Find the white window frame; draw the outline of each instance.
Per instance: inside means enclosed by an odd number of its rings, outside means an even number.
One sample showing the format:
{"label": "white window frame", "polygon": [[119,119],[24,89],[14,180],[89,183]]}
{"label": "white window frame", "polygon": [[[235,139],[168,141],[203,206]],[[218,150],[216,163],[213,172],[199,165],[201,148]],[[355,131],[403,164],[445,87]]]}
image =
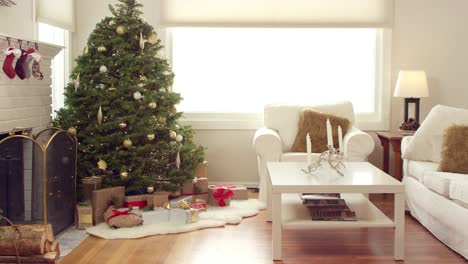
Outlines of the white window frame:
{"label": "white window frame", "polygon": [[[392,30],[388,28],[377,29],[376,69],[375,88],[375,106],[376,112],[372,113],[355,113],[355,124],[359,129],[369,131],[388,130],[390,126],[391,78],[390,74],[391,70],[391,44]],[[257,113],[241,113],[205,112],[185,112],[181,121],[184,124],[191,125],[194,129],[201,130],[254,130],[263,126],[263,112]],[[173,52],[172,45],[172,33],[170,29],[162,29],[158,31],[165,46],[165,54],[172,66],[172,56]]]}

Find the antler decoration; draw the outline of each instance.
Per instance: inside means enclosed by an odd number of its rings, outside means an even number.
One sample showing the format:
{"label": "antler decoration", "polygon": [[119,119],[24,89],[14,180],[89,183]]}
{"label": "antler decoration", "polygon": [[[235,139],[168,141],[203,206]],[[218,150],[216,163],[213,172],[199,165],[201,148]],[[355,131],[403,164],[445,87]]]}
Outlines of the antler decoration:
{"label": "antler decoration", "polygon": [[308,173],[315,171],[321,167],[323,162],[328,162],[331,168],[332,168],[336,171],[341,175],[344,176],[343,172],[340,170],[345,168],[345,166],[343,162],[344,158],[344,153],[342,153],[337,149],[336,149],[329,145],[328,150],[321,153],[318,158],[316,162],[307,165],[306,169],[302,169],[303,172]]}

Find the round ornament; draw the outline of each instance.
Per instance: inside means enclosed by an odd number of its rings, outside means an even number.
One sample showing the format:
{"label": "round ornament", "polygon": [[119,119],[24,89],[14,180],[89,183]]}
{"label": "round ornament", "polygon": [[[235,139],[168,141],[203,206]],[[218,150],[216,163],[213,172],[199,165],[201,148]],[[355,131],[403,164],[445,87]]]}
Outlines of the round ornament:
{"label": "round ornament", "polygon": [[126,28],[124,26],[120,25],[118,26],[117,26],[116,30],[117,34],[122,35],[126,33]]}
{"label": "round ornament", "polygon": [[99,69],[100,73],[106,73],[108,69],[107,68],[105,65],[101,65]]}
{"label": "round ornament", "polygon": [[98,161],[97,164],[98,168],[102,170],[106,170],[107,168],[107,163],[103,160],[102,159]]}
{"label": "round ornament", "polygon": [[126,148],[130,148],[133,144],[133,142],[129,139],[125,139],[123,142],[123,146]]}
{"label": "round ornament", "polygon": [[115,24],[115,21],[114,20],[110,20],[108,24],[111,26]]}
{"label": "round ornament", "polygon": [[176,139],[177,142],[179,142],[183,141],[183,136],[179,134],[178,134],[175,139]]}
{"label": "round ornament", "polygon": [[126,179],[128,176],[128,172],[124,171],[121,171],[120,174],[121,179]]}
{"label": "round ornament", "polygon": [[155,134],[149,134],[146,136],[149,141],[151,141],[155,139]]}
{"label": "round ornament", "polygon": [[119,127],[122,129],[126,128],[127,124],[125,122],[121,122],[120,124],[119,122]]}
{"label": "round ornament", "polygon": [[100,84],[99,83],[98,88],[103,89],[105,88],[105,85],[104,84]]}
{"label": "round ornament", "polygon": [[155,109],[157,107],[157,103],[153,101],[154,102],[150,102],[148,105],[149,108],[151,109]]}
{"label": "round ornament", "polygon": [[96,49],[100,52],[104,52],[107,51],[106,47],[102,45],[101,45]]}
{"label": "round ornament", "polygon": [[147,79],[147,77],[143,75],[140,75],[139,80],[142,81],[146,81]]}
{"label": "round ornament", "polygon": [[77,131],[78,130],[74,127],[71,127],[67,129],[67,132],[73,136],[74,137],[76,137]]}
{"label": "round ornament", "polygon": [[134,93],[133,96],[135,100],[140,100],[142,98],[142,94],[138,91]]}
{"label": "round ornament", "polygon": [[169,136],[171,140],[175,140],[177,135],[175,131],[170,131],[169,134]]}
{"label": "round ornament", "polygon": [[137,86],[140,88],[141,88],[145,85],[143,83],[139,83]]}
{"label": "round ornament", "polygon": [[154,187],[152,186],[148,186],[147,189],[147,193],[152,194],[154,191]]}
{"label": "round ornament", "polygon": [[166,122],[166,118],[161,116],[160,117],[159,116],[157,120],[159,124],[164,124]]}
{"label": "round ornament", "polygon": [[153,32],[148,38],[148,42],[152,44],[155,44],[157,41],[157,34]]}

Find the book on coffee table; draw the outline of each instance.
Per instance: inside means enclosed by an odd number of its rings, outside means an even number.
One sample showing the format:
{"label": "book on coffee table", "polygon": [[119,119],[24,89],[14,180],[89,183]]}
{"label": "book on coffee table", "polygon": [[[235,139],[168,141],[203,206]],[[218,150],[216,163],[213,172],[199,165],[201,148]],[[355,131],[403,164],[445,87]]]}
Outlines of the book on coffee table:
{"label": "book on coffee table", "polygon": [[345,200],[340,197],[342,196],[338,193],[324,194],[326,193],[301,193],[300,197],[305,205],[309,211],[312,220],[344,221],[357,221],[356,216],[354,211],[351,211],[347,205]]}

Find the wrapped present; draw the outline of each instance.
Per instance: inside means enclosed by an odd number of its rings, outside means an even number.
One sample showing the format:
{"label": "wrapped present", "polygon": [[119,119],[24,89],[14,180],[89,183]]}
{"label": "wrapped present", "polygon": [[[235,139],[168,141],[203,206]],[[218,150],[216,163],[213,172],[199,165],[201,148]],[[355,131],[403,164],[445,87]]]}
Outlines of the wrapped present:
{"label": "wrapped present", "polygon": [[148,204],[147,199],[147,195],[145,194],[141,195],[124,196],[124,204],[123,206],[128,208],[131,207],[135,207],[135,206],[141,209],[147,206]]}
{"label": "wrapped present", "polygon": [[201,200],[208,201],[209,199],[209,192],[203,194],[199,194],[193,195],[192,203],[196,203],[196,200]]}
{"label": "wrapped present", "polygon": [[113,205],[117,207],[122,207],[125,194],[125,189],[123,186],[113,187],[93,191],[92,197],[93,217],[93,223],[98,224],[105,221],[103,214],[108,209],[110,201],[114,200],[118,203]]}
{"label": "wrapped present", "polygon": [[170,208],[181,208],[185,209],[190,207],[189,206],[191,203],[193,199],[193,197],[191,196],[180,196],[177,198],[171,199],[169,202]]}
{"label": "wrapped present", "polygon": [[224,207],[222,206],[229,206],[230,204],[231,198],[233,194],[232,190],[223,186],[219,186],[211,185],[209,187],[209,196],[208,203],[211,205]]}
{"label": "wrapped present", "polygon": [[132,212],[128,209],[115,209],[115,207],[111,206],[106,211],[104,214],[104,217],[109,226],[115,228],[132,227],[143,224],[143,220],[142,217]]}
{"label": "wrapped present", "polygon": [[201,201],[201,199],[199,199],[194,203],[190,204],[190,208],[199,210],[201,212],[205,212],[207,207],[206,202],[207,201]]}
{"label": "wrapped present", "polygon": [[196,169],[195,175],[197,176],[195,177],[206,178],[207,178],[207,161],[202,161],[204,162],[200,163]]}
{"label": "wrapped present", "polygon": [[83,206],[77,205],[76,208],[77,212],[76,217],[76,225],[77,229],[85,229],[92,226],[93,224],[93,211],[92,206]]}
{"label": "wrapped present", "polygon": [[170,220],[171,224],[179,224],[177,225],[184,224],[188,224],[198,222],[199,210],[191,208],[187,209],[175,208],[174,209],[170,209]]}
{"label": "wrapped present", "polygon": [[200,177],[202,178],[195,178],[194,183],[194,190],[195,194],[204,194],[209,192],[208,178],[204,177]]}
{"label": "wrapped present", "polygon": [[169,193],[165,192],[155,192],[155,193],[148,195],[147,198],[148,206],[151,208],[157,207],[161,207],[165,204],[169,202],[168,195],[169,197]]}
{"label": "wrapped present", "polygon": [[248,192],[247,188],[241,185],[222,184],[218,184],[213,186],[220,187],[225,187],[233,191],[233,196],[230,198],[233,200],[247,200],[248,198]]}
{"label": "wrapped present", "polygon": [[92,199],[92,192],[95,190],[101,189],[102,181],[102,177],[100,176],[91,176],[82,179],[82,187],[83,201],[91,201]]}
{"label": "wrapped present", "polygon": [[145,225],[162,223],[169,222],[170,218],[170,211],[169,209],[161,208],[155,208],[154,210],[145,212],[143,213],[143,217],[144,223]]}
{"label": "wrapped present", "polygon": [[192,180],[185,180],[181,187],[181,194],[184,195],[193,195],[194,193],[194,181]]}

